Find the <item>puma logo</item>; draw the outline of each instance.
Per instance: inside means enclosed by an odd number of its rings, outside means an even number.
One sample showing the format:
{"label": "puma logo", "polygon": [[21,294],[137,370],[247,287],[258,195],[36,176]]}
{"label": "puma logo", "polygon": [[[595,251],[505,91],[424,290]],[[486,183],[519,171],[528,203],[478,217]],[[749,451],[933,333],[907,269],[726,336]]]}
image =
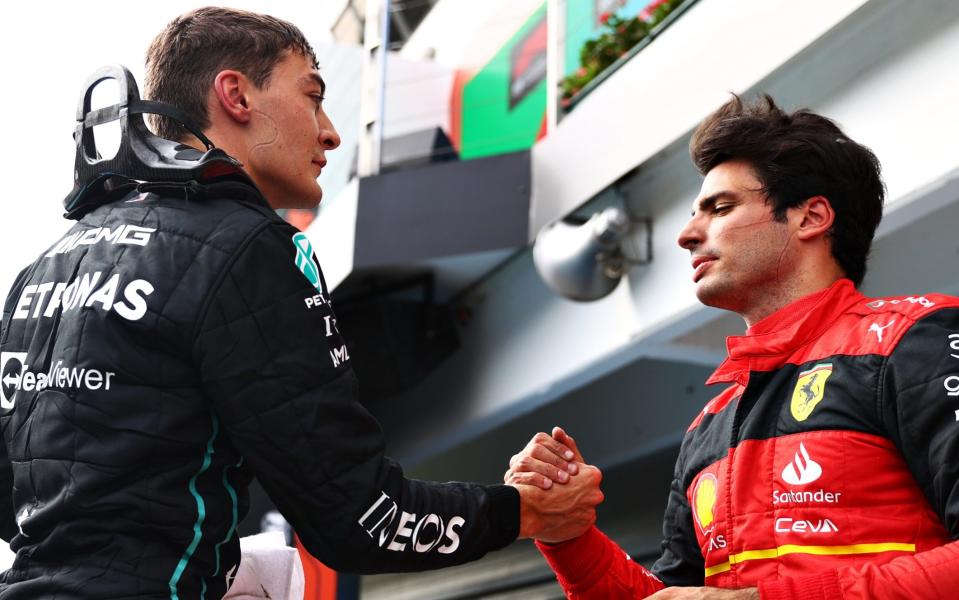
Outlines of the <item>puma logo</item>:
{"label": "puma logo", "polygon": [[894,320],[881,327],[878,323],[873,323],[869,328],[868,332],[870,333],[874,332],[877,336],[878,342],[882,344],[884,332],[885,328],[886,329],[895,323],[895,320]]}

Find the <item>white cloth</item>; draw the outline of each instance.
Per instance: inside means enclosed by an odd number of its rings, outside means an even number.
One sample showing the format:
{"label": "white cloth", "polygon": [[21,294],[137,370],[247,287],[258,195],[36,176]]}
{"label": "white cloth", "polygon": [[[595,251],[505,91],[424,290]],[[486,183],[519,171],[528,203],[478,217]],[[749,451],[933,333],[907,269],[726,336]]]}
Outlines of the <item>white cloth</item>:
{"label": "white cloth", "polygon": [[0,540],[0,572],[5,571],[12,566],[16,555],[9,547],[9,545]]}
{"label": "white cloth", "polygon": [[269,599],[274,600],[303,600],[305,584],[303,569],[296,549],[286,546],[283,532],[268,532],[252,536],[241,538],[241,562],[235,578],[224,599],[239,600]]}

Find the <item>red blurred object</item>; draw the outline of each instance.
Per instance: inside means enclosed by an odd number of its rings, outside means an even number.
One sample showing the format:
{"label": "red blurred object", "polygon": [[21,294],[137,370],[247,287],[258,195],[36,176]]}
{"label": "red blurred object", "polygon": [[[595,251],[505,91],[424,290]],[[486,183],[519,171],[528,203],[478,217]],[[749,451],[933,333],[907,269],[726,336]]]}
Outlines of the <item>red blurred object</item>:
{"label": "red blurred object", "polygon": [[669,0],[653,0],[639,13],[638,17],[642,20],[647,21],[651,19],[656,9],[660,6]]}
{"label": "red blurred object", "polygon": [[287,221],[302,231],[305,231],[315,218],[317,213],[315,209],[289,209],[284,216]]}
{"label": "red blurred object", "polygon": [[451,143],[457,152],[461,152],[461,142],[463,99],[464,89],[467,83],[475,76],[477,71],[474,69],[457,69],[454,73],[451,95],[450,108],[450,130],[449,135]]}
{"label": "red blurred object", "polygon": [[337,600],[337,573],[312,556],[304,547],[298,537],[294,535],[294,541],[303,567],[305,583],[304,592],[304,600]]}

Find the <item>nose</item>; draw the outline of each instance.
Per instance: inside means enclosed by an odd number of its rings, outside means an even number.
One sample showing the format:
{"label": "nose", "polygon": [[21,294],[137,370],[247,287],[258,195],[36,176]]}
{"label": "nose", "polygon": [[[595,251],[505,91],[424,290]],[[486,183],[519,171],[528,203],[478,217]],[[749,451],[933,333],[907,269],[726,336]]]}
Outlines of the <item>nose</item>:
{"label": "nose", "polygon": [[703,243],[703,233],[701,225],[694,215],[680,231],[677,242],[680,247],[687,250],[692,250],[699,246]]}
{"label": "nose", "polygon": [[324,114],[320,122],[320,126],[319,139],[322,146],[327,150],[332,150],[338,147],[341,143],[341,138],[333,125],[331,120]]}

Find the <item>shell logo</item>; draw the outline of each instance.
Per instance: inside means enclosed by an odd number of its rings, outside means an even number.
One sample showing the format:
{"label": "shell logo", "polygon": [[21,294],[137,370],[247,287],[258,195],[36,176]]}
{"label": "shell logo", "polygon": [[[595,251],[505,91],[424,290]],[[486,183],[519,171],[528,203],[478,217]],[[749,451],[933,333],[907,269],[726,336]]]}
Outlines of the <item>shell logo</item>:
{"label": "shell logo", "polygon": [[711,526],[715,519],[715,510],[718,494],[718,480],[714,474],[707,472],[701,475],[693,491],[693,514],[702,532],[707,534],[707,529]]}

